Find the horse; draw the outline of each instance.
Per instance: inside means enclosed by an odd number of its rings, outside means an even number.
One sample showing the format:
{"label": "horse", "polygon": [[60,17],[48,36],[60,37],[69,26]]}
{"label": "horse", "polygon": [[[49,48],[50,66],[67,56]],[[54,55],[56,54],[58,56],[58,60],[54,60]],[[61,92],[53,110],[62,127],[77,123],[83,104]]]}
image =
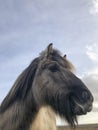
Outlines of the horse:
{"label": "horse", "polygon": [[77,117],[80,115],[84,115],[91,111],[93,102],[94,99],[92,94],[85,84],[75,75],[73,71],[74,67],[70,61],[68,60],[66,55],[62,56],[60,52],[56,49],[53,48],[53,43],[49,44],[45,50],[41,52],[39,56],[33,60],[27,68],[19,75],[11,89],[7,95],[4,99],[0,106],[0,130],[56,130],[56,115],[58,115],[66,121],[67,121],[69,125],[73,127],[77,125],[78,121]]}

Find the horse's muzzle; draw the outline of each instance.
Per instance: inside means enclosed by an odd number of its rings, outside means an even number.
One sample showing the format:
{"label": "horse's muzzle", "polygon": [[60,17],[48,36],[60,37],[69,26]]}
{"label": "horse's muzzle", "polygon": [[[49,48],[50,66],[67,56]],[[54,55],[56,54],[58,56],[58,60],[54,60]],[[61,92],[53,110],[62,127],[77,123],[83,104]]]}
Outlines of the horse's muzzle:
{"label": "horse's muzzle", "polygon": [[93,107],[93,99],[94,101],[92,94],[91,93],[87,91],[88,92],[85,91],[83,92],[82,93],[82,97],[77,96],[79,97],[78,98],[74,97],[72,99],[73,105],[74,103],[73,113],[76,115],[82,115],[86,114],[86,113],[91,111]]}

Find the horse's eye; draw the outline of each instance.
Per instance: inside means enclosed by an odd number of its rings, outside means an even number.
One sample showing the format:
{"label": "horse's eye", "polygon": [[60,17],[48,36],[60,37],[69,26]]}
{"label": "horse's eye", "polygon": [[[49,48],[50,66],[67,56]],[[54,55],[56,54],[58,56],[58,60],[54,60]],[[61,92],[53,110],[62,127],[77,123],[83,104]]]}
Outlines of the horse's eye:
{"label": "horse's eye", "polygon": [[59,69],[60,68],[56,65],[49,65],[49,70],[52,72],[57,72]]}

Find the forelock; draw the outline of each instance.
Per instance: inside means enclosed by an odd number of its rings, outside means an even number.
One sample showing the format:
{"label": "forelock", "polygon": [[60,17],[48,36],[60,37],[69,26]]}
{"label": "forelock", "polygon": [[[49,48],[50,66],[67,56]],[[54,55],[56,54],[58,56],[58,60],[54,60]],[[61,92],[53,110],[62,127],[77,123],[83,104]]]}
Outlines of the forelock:
{"label": "forelock", "polygon": [[[50,60],[58,62],[60,65],[68,69],[73,72],[75,69],[71,62],[68,60],[66,59],[68,58],[63,57],[60,51],[59,51],[55,49],[53,49],[52,53],[51,53],[49,58]],[[47,60],[47,48],[46,50],[41,52],[40,54],[41,60]]]}

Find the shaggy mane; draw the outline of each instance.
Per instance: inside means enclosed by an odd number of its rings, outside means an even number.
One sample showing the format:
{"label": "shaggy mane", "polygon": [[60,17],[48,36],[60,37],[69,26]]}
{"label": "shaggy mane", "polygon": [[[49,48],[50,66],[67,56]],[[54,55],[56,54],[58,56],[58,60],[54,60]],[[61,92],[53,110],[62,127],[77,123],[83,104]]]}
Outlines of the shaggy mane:
{"label": "shaggy mane", "polygon": [[5,98],[0,107],[0,112],[3,112],[8,108],[17,100],[25,100],[26,96],[27,98],[28,92],[32,89],[30,89],[32,86],[33,81],[36,70],[39,62],[39,58],[36,58],[20,75],[17,79],[16,82],[15,82],[7,96]]}

